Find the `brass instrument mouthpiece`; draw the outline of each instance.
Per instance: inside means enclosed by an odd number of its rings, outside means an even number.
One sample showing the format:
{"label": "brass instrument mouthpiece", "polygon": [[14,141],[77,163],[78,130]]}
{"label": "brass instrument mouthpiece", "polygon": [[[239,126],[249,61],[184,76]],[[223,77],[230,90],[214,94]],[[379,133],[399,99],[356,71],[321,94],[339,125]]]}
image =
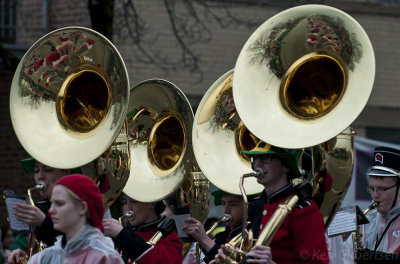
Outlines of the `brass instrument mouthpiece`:
{"label": "brass instrument mouthpiece", "polygon": [[256,178],[263,175],[264,173],[261,168],[256,168],[253,172],[246,174],[242,175],[245,177],[256,177]]}
{"label": "brass instrument mouthpiece", "polygon": [[226,223],[226,222],[230,222],[232,219],[231,215],[229,214],[224,214],[221,220],[221,222]]}
{"label": "brass instrument mouthpiece", "polygon": [[33,187],[29,188],[28,191],[29,192],[33,190],[38,190],[43,192],[44,191],[47,189],[47,184],[45,182],[41,181],[38,184]]}
{"label": "brass instrument mouthpiece", "polygon": [[126,211],[124,215],[124,217],[129,218],[133,218],[135,214],[134,213],[133,211],[129,210],[130,211]]}
{"label": "brass instrument mouthpiece", "polygon": [[123,219],[127,219],[127,218],[129,219],[134,217],[135,215],[133,211],[129,210],[127,211],[126,211],[123,215],[119,217],[119,222],[122,224]]}
{"label": "brass instrument mouthpiece", "polygon": [[41,181],[34,187],[34,188],[38,190],[43,192],[44,191],[47,189],[47,184],[45,182]]}
{"label": "brass instrument mouthpiece", "polygon": [[379,202],[375,202],[375,201],[370,205],[371,209],[377,208],[376,207],[381,203]]}
{"label": "brass instrument mouthpiece", "polygon": [[362,212],[365,214],[369,212],[369,211],[373,209],[378,205],[379,205],[380,202],[376,202],[374,201],[371,205],[367,206],[369,207]]}

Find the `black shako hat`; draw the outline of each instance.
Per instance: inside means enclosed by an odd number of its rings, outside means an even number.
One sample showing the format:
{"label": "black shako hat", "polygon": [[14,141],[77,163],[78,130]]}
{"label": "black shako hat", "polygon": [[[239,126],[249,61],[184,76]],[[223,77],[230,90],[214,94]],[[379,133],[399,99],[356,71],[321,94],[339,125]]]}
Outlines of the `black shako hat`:
{"label": "black shako hat", "polygon": [[368,173],[368,176],[381,176],[400,177],[400,150],[395,149],[387,147],[376,147],[374,151],[372,167]]}

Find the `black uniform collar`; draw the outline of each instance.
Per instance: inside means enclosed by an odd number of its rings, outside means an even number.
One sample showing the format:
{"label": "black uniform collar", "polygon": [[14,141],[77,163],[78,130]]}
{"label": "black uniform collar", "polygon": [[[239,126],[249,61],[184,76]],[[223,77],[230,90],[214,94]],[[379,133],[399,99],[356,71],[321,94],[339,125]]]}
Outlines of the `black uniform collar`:
{"label": "black uniform collar", "polygon": [[138,232],[144,232],[148,231],[155,230],[160,222],[161,222],[162,218],[160,218],[155,221],[150,223],[141,225],[137,227],[134,227],[134,230]]}
{"label": "black uniform collar", "polygon": [[242,230],[242,225],[239,225],[239,226],[232,229],[230,228],[232,227],[227,227],[227,231],[229,232],[228,234],[228,238],[231,239],[241,232]]}
{"label": "black uniform collar", "polygon": [[276,202],[286,197],[290,194],[293,193],[293,188],[292,184],[288,184],[288,185],[277,191],[273,193],[268,196],[267,195],[264,188],[264,190],[262,193],[262,197],[264,201],[264,203],[269,204]]}
{"label": "black uniform collar", "polygon": [[51,203],[49,199],[48,198],[44,198],[46,199],[43,199],[37,202],[37,205],[43,204],[46,205],[51,205]]}

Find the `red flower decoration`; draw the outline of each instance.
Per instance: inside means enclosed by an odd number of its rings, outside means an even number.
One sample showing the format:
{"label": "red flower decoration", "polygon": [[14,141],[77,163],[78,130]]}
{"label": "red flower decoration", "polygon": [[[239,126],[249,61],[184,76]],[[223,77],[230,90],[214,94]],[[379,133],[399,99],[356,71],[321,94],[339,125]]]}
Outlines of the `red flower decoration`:
{"label": "red flower decoration", "polygon": [[59,52],[55,52],[47,56],[45,60],[47,65],[48,64],[49,64],[53,62],[54,61],[58,60],[60,58],[60,54]]}
{"label": "red flower decoration", "polygon": [[69,55],[65,55],[61,57],[62,58],[58,60],[60,61],[56,61],[58,62],[54,64],[54,68],[55,68],[59,67],[63,65],[68,61],[69,57]]}
{"label": "red flower decoration", "polygon": [[315,34],[309,34],[308,36],[310,40],[311,38],[311,41],[316,41],[317,39],[317,35]]}
{"label": "red flower decoration", "polygon": [[44,61],[44,59],[42,59],[34,63],[34,67],[35,71],[40,67],[41,67]]}
{"label": "red flower decoration", "polygon": [[68,40],[69,40],[69,38],[64,36],[62,36],[58,39],[63,42],[64,42]]}
{"label": "red flower decoration", "polygon": [[82,44],[80,49],[81,53],[83,51],[85,51],[89,49],[89,45],[87,43],[83,43],[85,44]]}
{"label": "red flower decoration", "polygon": [[89,39],[88,38],[87,43],[91,45],[95,44],[95,41],[93,39]]}
{"label": "red flower decoration", "polygon": [[58,47],[57,48],[58,51],[63,52],[68,51],[71,47],[72,49],[73,44],[72,42],[69,42],[65,43],[62,45]]}

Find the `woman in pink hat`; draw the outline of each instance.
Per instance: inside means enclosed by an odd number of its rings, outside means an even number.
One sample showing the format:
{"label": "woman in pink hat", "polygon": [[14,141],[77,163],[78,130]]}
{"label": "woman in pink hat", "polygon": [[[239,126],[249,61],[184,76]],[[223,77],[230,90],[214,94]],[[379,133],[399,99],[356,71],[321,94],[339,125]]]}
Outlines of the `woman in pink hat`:
{"label": "woman in pink hat", "polygon": [[[106,238],[103,234],[102,220],[104,211],[101,194],[97,186],[93,180],[86,176],[78,174],[74,174],[63,177],[56,182],[51,197],[51,206],[49,212],[53,221],[54,228],[64,233],[64,235],[58,236],[55,245],[46,249],[36,254],[30,259],[28,263],[52,263],[56,264],[67,263],[123,263],[122,259],[114,248],[114,244],[110,238]],[[11,262],[17,259],[10,259]]]}

